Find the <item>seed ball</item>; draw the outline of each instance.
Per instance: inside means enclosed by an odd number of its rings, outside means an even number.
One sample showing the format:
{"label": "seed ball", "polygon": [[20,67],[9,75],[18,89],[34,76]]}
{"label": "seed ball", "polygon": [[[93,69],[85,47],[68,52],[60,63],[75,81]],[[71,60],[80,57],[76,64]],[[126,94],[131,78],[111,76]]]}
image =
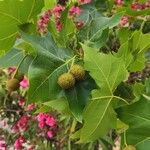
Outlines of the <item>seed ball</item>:
{"label": "seed ball", "polygon": [[15,91],[19,88],[20,84],[19,86],[19,80],[14,78],[9,80],[8,80],[6,84],[6,86],[7,90],[11,91]]}
{"label": "seed ball", "polygon": [[72,88],[75,84],[75,79],[72,74],[68,73],[65,73],[61,75],[58,79],[58,83],[62,89],[67,89]]}
{"label": "seed ball", "polygon": [[136,149],[133,145],[129,145],[127,146],[122,150],[136,150]]}
{"label": "seed ball", "polygon": [[85,75],[85,71],[83,67],[77,64],[74,65],[70,68],[70,72],[74,77],[77,81],[82,80],[84,79]]}

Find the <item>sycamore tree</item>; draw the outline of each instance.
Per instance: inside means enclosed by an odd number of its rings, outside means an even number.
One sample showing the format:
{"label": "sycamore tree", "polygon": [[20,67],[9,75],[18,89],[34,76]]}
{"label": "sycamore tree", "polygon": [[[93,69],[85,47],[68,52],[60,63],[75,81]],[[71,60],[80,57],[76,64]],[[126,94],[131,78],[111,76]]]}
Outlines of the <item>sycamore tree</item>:
{"label": "sycamore tree", "polygon": [[[27,100],[27,104],[32,103],[38,106],[36,113],[48,112],[52,109],[56,111],[63,117],[64,115],[73,120],[70,134],[68,133],[70,141],[74,141],[82,149],[80,145],[87,143],[89,149],[91,143],[98,141],[98,148],[102,147],[104,150],[112,149],[116,140],[120,140],[120,148],[126,150],[150,150],[150,63],[149,61],[150,57],[149,53],[150,43],[150,0],[144,0],[57,0],[0,0],[0,68],[16,67],[15,71],[8,77],[2,87],[5,89],[5,98],[1,98],[2,113],[6,105],[8,97],[14,93],[20,92],[20,83],[25,75],[29,82],[28,90],[22,91]],[[53,137],[51,132],[46,132],[49,138]],[[43,117],[49,118],[49,115]],[[53,125],[48,122],[47,125]],[[38,121],[40,121],[41,115]]]}

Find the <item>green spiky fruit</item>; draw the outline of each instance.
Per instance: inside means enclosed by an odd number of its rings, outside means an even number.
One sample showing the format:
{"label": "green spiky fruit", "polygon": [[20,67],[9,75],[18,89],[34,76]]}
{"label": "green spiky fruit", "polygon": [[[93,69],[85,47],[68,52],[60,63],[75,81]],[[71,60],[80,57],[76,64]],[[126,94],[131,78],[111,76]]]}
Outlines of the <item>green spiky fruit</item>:
{"label": "green spiky fruit", "polygon": [[65,73],[61,75],[58,79],[58,83],[62,89],[67,89],[72,88],[75,84],[75,80],[72,74],[68,73]]}
{"label": "green spiky fruit", "polygon": [[7,90],[11,91],[15,91],[19,88],[20,84],[19,86],[19,80],[14,78],[9,80],[8,80],[6,84],[6,86]]}
{"label": "green spiky fruit", "polygon": [[24,74],[19,71],[18,71],[16,75],[15,74],[15,78],[19,80],[20,81],[22,81],[24,78]]}
{"label": "green spiky fruit", "polygon": [[133,145],[129,145],[127,146],[122,150],[136,150],[136,149]]}
{"label": "green spiky fruit", "polygon": [[85,75],[85,71],[83,67],[77,64],[74,65],[70,68],[70,72],[74,77],[77,81],[82,80],[84,79]]}

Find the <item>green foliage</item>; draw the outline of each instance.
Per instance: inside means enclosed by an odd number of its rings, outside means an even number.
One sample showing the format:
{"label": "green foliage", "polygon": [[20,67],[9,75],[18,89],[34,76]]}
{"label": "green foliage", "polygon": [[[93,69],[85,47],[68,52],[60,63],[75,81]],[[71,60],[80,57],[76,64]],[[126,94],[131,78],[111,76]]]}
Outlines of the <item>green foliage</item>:
{"label": "green foliage", "polygon": [[135,17],[140,15],[141,16],[149,15],[150,14],[150,10],[148,9],[138,11],[134,10],[133,10],[130,8],[125,8],[118,10],[121,11],[125,11],[126,16],[127,15],[134,16]]}
{"label": "green foliage", "polygon": [[94,82],[90,77],[86,77],[86,79],[82,81],[77,82],[75,87],[73,89],[67,90],[65,91],[65,95],[68,100],[70,108],[72,112],[76,119],[80,122],[82,122],[82,114],[83,110],[87,103],[89,99],[90,93],[95,87],[95,83]]}
{"label": "green foliage", "polygon": [[63,27],[63,28],[59,35],[58,40],[61,45],[65,47],[65,45],[66,47],[68,43],[69,44],[68,42],[70,41],[70,38],[72,38],[76,32],[75,24],[74,24],[72,19],[70,18],[68,18],[68,12],[69,8],[67,8],[62,14],[61,19]]}
{"label": "green foliage", "polygon": [[116,88],[120,83],[122,81],[128,78],[128,73],[125,67],[123,60],[119,58],[114,57],[112,54],[107,55],[102,53],[97,53],[99,52],[94,51],[88,47],[84,45],[83,44],[83,48],[85,51],[85,56],[84,60],[85,64],[85,67],[87,71],[90,71],[90,74],[93,78],[97,84],[105,94],[113,95],[113,93]]}
{"label": "green foliage", "polygon": [[57,83],[58,78],[62,73],[67,72],[67,65],[71,62],[73,58],[72,51],[67,49],[58,48],[51,35],[49,34],[48,34],[44,37],[24,35],[23,36],[25,41],[26,41],[32,45],[36,50],[37,55],[31,65],[30,65],[28,74],[30,81],[30,87],[28,95],[29,95],[29,100],[32,101],[46,101],[51,99],[55,99],[61,96],[62,91],[58,84]]}
{"label": "green foliage", "polygon": [[84,45],[83,44],[83,48],[85,52],[85,56],[84,60],[85,64],[85,69],[90,72],[90,74],[100,89],[101,90],[97,90],[93,91],[92,98],[91,100],[85,109],[84,112],[83,116],[84,124],[83,128],[81,129],[80,138],[80,142],[87,142],[98,139],[100,137],[102,137],[107,134],[108,131],[112,128],[116,128],[116,122],[117,120],[116,115],[113,109],[112,102],[113,101],[117,99],[112,95],[114,91],[121,82],[126,79],[128,73],[125,67],[124,62],[120,59],[116,58],[112,55],[107,55],[94,51],[88,47]]}
{"label": "green foliage", "polygon": [[127,144],[131,145],[135,145],[137,146],[146,141],[150,138],[150,135],[148,131],[150,130],[150,120],[149,113],[150,101],[142,97],[139,101],[131,105],[127,106],[124,107],[119,109],[118,112],[119,118],[124,122],[129,125],[130,128],[126,131],[125,136]]}
{"label": "green foliage", "polygon": [[[115,129],[116,127],[116,115],[112,107],[112,101],[114,100],[113,97],[108,97],[107,99],[107,96],[103,98],[100,91],[96,91],[92,96],[92,99],[89,104],[84,111],[83,119],[84,121],[84,125],[82,129],[81,128],[80,141],[78,142],[89,142],[97,139],[106,135],[111,128]],[[110,121],[111,123],[111,124],[109,123]]]}
{"label": "green foliage", "polygon": [[[150,146],[150,136],[149,132],[150,128],[150,79],[144,79],[150,76],[150,70],[148,66],[144,71],[140,71],[142,70],[149,59],[150,37],[149,30],[144,31],[144,23],[149,23],[147,15],[150,14],[150,9],[136,11],[129,8],[132,1],[127,0],[122,7],[114,6],[114,1],[95,0],[90,4],[77,5],[81,8],[81,15],[72,17],[68,17],[69,9],[75,4],[76,0],[69,1],[61,14],[46,16],[48,20],[41,22],[42,30],[44,27],[49,31],[40,35],[35,34],[37,28],[36,24],[39,13],[46,10],[51,9],[57,4],[58,0],[2,0],[0,4],[0,54],[7,53],[0,57],[0,67],[3,68],[14,66],[29,78],[30,86],[27,94],[28,98],[28,102],[34,102],[38,104],[39,108],[35,113],[46,112],[53,110],[57,111],[68,117],[74,117],[74,122],[71,128],[72,139],[79,139],[78,143],[91,143],[88,145],[96,145],[93,141],[98,141],[104,150],[109,148],[117,138],[121,135],[121,149],[127,145],[132,145],[136,146],[137,150],[147,150]],[[85,72],[85,77],[80,80],[74,80],[74,86],[66,89],[61,88],[58,83],[58,78],[65,73],[72,73],[70,68],[75,64],[83,64],[83,76]],[[140,83],[130,83],[128,77],[131,77],[133,71],[137,73],[133,78],[140,78],[137,70],[143,73],[142,78]],[[129,23],[122,29],[120,21],[123,15],[128,15],[129,19]],[[75,23],[80,21],[85,25],[78,30]],[[59,32],[56,27],[57,23],[62,23],[62,30]],[[133,23],[140,22],[138,27]],[[5,95],[5,91],[1,91],[2,96]],[[85,145],[86,149],[93,149]],[[0,87],[2,89],[5,84]]]}
{"label": "green foliage", "polygon": [[[137,149],[142,150],[146,149],[149,145],[150,134],[146,131],[148,131],[150,126],[149,109],[150,105],[149,96],[145,96],[148,95],[149,95],[149,93],[147,89],[149,89],[150,85],[149,83],[149,79],[147,79],[145,85],[136,84],[134,87],[134,92],[136,96],[136,102],[130,105],[121,107],[122,108],[117,109],[117,112],[118,116],[121,120],[122,121],[128,125],[129,125],[129,128],[125,131],[124,136],[124,137],[122,140],[124,144],[133,145],[135,145]],[[142,97],[142,93],[146,93],[143,95]],[[145,91],[145,92],[142,91],[146,90]]]}
{"label": "green foliage", "polygon": [[28,70],[28,69],[34,57],[30,55],[26,55],[23,50],[14,48],[13,48],[3,56],[0,57],[0,66],[1,68],[5,68],[9,67],[14,66],[18,67],[21,61],[21,64],[19,68],[21,72],[26,74],[27,76]]}
{"label": "green foliage", "polygon": [[123,58],[126,64],[126,66],[132,73],[132,71],[136,71],[140,70],[144,68],[146,59],[145,58],[145,52],[150,46],[149,39],[150,41],[150,34],[144,34],[140,31],[136,31],[132,33],[133,34],[128,33],[128,31],[124,34],[125,31],[122,30],[120,33],[120,37],[122,33],[123,34],[125,35],[119,39],[123,43],[120,47],[118,51],[115,55],[120,58]]}
{"label": "green foliage", "polygon": [[0,21],[1,19],[0,28],[0,50],[7,50],[11,48],[15,42],[17,35],[19,35],[18,28],[18,26],[32,21],[32,19],[35,19],[37,15],[41,10],[43,6],[43,0],[22,0],[24,1],[18,0],[2,0],[4,1],[0,1]]}
{"label": "green foliage", "polygon": [[45,8],[45,9],[49,9],[54,7],[57,3],[57,1],[55,0],[44,0]]}
{"label": "green foliage", "polygon": [[97,9],[94,7],[87,6],[83,6],[83,8],[81,7],[83,9],[83,13],[81,15],[78,19],[78,21],[83,21],[85,22],[85,26],[80,30],[79,34],[79,38],[83,41],[89,46],[96,48],[100,48],[105,45],[106,39],[107,41],[109,31],[108,29],[115,27],[119,22],[123,14],[121,13],[115,14],[114,16],[110,17],[106,17],[99,13]]}
{"label": "green foliage", "polygon": [[35,114],[37,114],[41,112],[45,113],[46,112],[54,111],[54,110],[62,114],[67,116],[71,116],[71,113],[68,102],[66,99],[55,99],[57,100],[52,100],[41,104],[39,103],[40,108],[37,110],[36,110]]}
{"label": "green foliage", "polygon": [[28,94],[29,101],[46,101],[55,99],[61,97],[66,97],[68,100],[70,108],[74,116],[75,116],[77,120],[81,121],[82,119],[82,112],[87,102],[90,91],[92,90],[94,85],[93,81],[92,81],[87,78],[86,80],[76,83],[75,87],[71,89],[63,91],[57,83],[58,77],[62,74],[68,71],[68,67],[70,64],[75,58],[73,55],[72,51],[68,49],[58,48],[56,44],[50,34],[48,34],[44,37],[30,36],[23,34],[24,40],[29,43],[35,47],[37,55],[30,66],[29,69],[28,75],[30,80],[30,86]]}

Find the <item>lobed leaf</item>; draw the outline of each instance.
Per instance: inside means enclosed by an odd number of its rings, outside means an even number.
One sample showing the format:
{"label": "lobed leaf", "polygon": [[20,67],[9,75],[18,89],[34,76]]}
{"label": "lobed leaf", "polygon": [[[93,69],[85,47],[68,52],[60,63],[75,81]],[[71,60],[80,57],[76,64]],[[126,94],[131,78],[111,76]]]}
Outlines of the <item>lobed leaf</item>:
{"label": "lobed leaf", "polygon": [[31,19],[35,18],[37,15],[41,10],[43,6],[43,0],[2,0],[4,1],[0,1],[0,18],[1,22],[0,25],[0,50],[7,50],[11,48],[15,42],[16,38],[18,34],[18,26],[26,23],[31,21]]}

